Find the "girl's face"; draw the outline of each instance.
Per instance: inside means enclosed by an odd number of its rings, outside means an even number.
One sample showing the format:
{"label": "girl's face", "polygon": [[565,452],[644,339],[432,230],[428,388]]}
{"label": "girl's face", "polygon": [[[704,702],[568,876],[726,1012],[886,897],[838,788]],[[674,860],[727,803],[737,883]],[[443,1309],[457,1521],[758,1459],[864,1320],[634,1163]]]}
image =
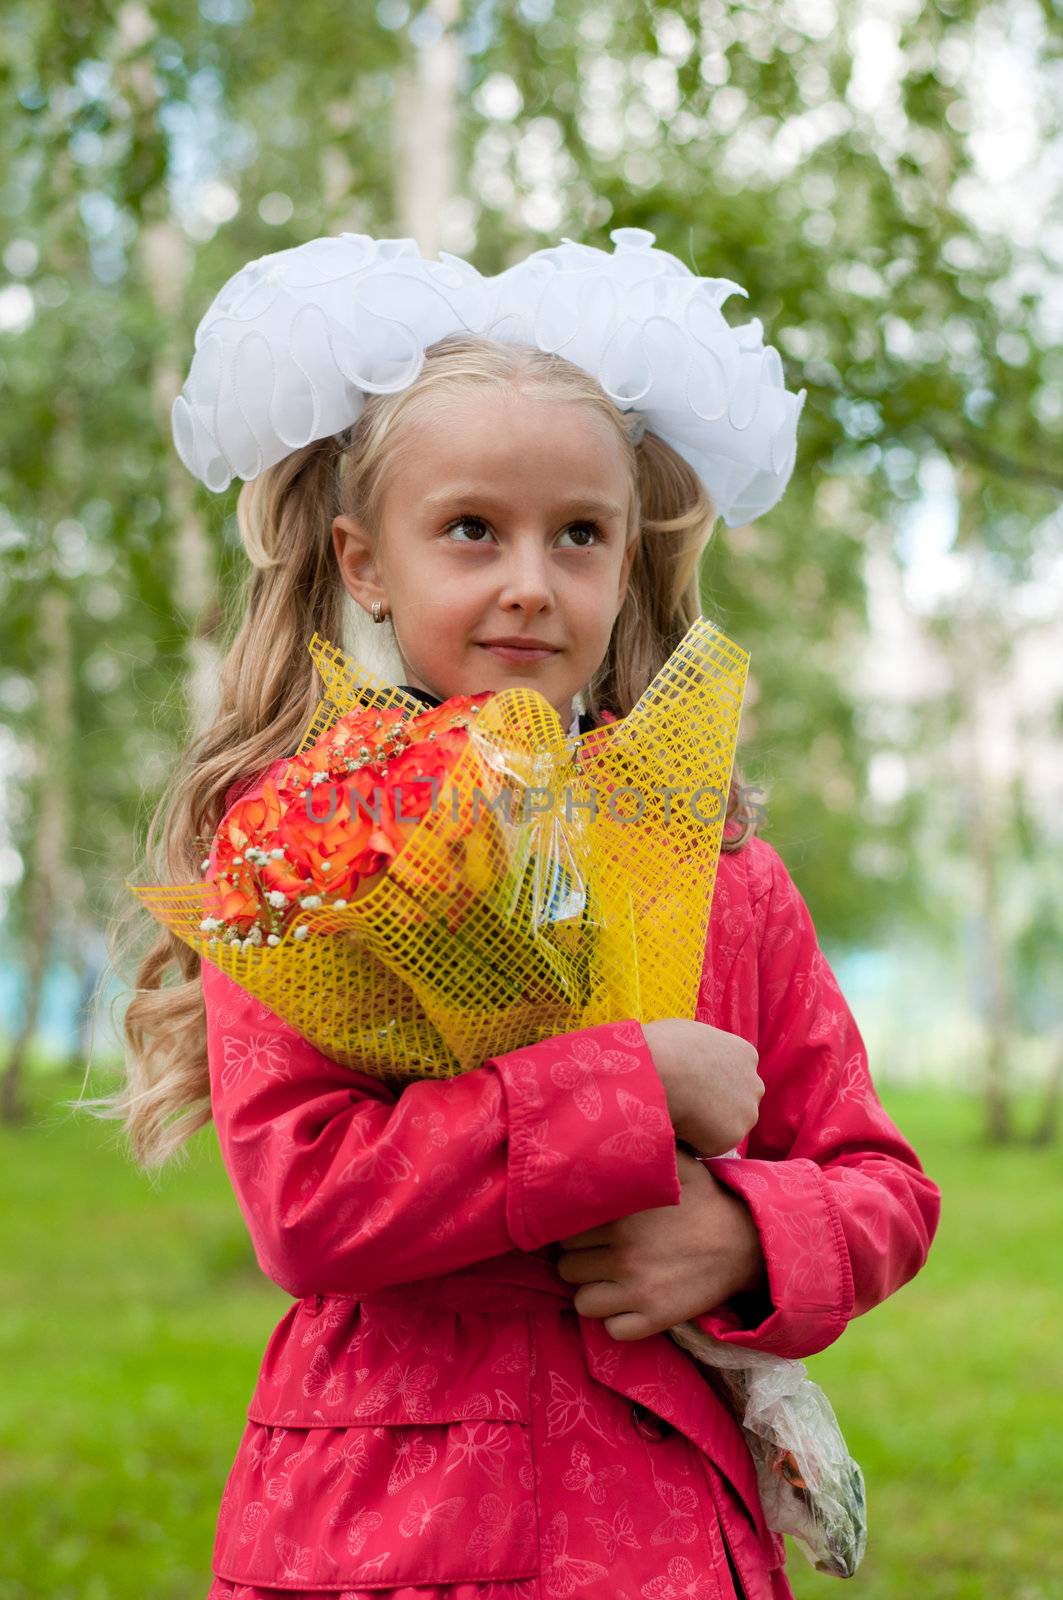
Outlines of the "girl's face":
{"label": "girl's face", "polygon": [[[442,698],[518,686],[536,688],[553,707],[567,730],[572,718],[571,696],[586,685],[604,658],[616,617],[623,603],[636,543],[625,544],[631,493],[619,439],[590,408],[512,389],[503,393],[470,392],[454,398],[435,417],[416,420],[404,436],[401,461],[383,495],[381,534],[375,557],[362,524],[344,515],[334,519],[333,539],[343,583],[368,611],[376,598],[390,614],[409,683]],[[490,641],[521,635],[551,648],[544,656],[503,655],[489,648]]]}

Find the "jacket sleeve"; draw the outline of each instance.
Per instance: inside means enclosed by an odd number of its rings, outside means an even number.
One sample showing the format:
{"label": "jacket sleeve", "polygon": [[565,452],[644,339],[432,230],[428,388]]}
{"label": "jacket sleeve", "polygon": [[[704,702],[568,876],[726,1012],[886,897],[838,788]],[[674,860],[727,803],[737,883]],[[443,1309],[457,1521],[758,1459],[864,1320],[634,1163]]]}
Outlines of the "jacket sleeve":
{"label": "jacket sleeve", "polygon": [[296,1299],[316,1294],[361,1296],[386,1286],[446,1273],[517,1248],[528,1251],[635,1211],[681,1202],[675,1142],[664,1090],[641,1024],[598,1024],[490,1058],[476,1069],[447,1080],[412,1080],[397,1097],[382,1081],[331,1060],[206,959],[202,965],[212,1109],[222,1155],[262,1271]]}
{"label": "jacket sleeve", "polygon": [[941,1190],[925,1173],[915,1151],[884,1111],[871,1080],[865,1044],[819,943],[807,905],[777,852],[761,840],[769,855],[770,881],[753,906],[759,988],[758,1071],[765,1084],[757,1121],[742,1156],[699,1158],[718,1180],[745,1200],[756,1223],[767,1267],[768,1291],[738,1296],[694,1320],[704,1330],[729,1343],[800,1359],[836,1341],[851,1318],[864,1314],[914,1277],[924,1264],[939,1221]]}

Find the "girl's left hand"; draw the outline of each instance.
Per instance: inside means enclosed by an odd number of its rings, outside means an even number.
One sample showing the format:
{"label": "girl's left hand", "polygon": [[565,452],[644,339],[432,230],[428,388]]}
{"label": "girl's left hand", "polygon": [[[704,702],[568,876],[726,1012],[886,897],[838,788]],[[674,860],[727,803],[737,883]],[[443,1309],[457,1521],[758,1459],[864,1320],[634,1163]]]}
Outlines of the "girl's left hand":
{"label": "girl's left hand", "polygon": [[680,1148],[676,1152],[681,1191],[680,1205],[654,1208],[636,1213],[562,1240],[557,1269],[563,1280],[581,1286],[572,1302],[579,1315],[604,1318],[606,1329],[615,1340],[637,1340],[712,1311],[736,1293],[769,1289],[766,1266],[756,1224],[746,1202],[720,1182],[693,1156]]}

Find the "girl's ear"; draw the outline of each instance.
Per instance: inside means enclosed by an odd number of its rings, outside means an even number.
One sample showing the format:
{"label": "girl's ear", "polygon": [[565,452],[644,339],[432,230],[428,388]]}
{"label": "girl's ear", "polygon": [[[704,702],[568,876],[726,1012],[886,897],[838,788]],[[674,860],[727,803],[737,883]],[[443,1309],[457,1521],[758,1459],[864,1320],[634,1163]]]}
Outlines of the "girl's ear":
{"label": "girl's ear", "polygon": [[372,544],[366,529],[356,518],[340,514],[334,519],[332,527],[333,544],[342,581],[349,594],[360,602],[368,610],[375,599],[387,599],[380,583],[373,554]]}

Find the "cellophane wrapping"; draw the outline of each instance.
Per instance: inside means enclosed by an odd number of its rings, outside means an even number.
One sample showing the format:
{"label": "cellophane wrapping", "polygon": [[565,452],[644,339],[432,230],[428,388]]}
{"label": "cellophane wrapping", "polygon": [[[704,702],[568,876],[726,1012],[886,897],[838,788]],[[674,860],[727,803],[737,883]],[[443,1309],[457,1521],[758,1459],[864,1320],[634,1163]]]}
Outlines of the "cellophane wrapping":
{"label": "cellophane wrapping", "polygon": [[777,1533],[790,1535],[816,1570],[833,1577],[852,1578],[865,1554],[867,1538],[867,1511],[863,1474],[849,1452],[830,1402],[821,1387],[808,1377],[804,1362],[723,1342],[688,1320],[668,1330],[675,1341],[713,1371],[742,1429],[753,1458],[766,1522]]}

